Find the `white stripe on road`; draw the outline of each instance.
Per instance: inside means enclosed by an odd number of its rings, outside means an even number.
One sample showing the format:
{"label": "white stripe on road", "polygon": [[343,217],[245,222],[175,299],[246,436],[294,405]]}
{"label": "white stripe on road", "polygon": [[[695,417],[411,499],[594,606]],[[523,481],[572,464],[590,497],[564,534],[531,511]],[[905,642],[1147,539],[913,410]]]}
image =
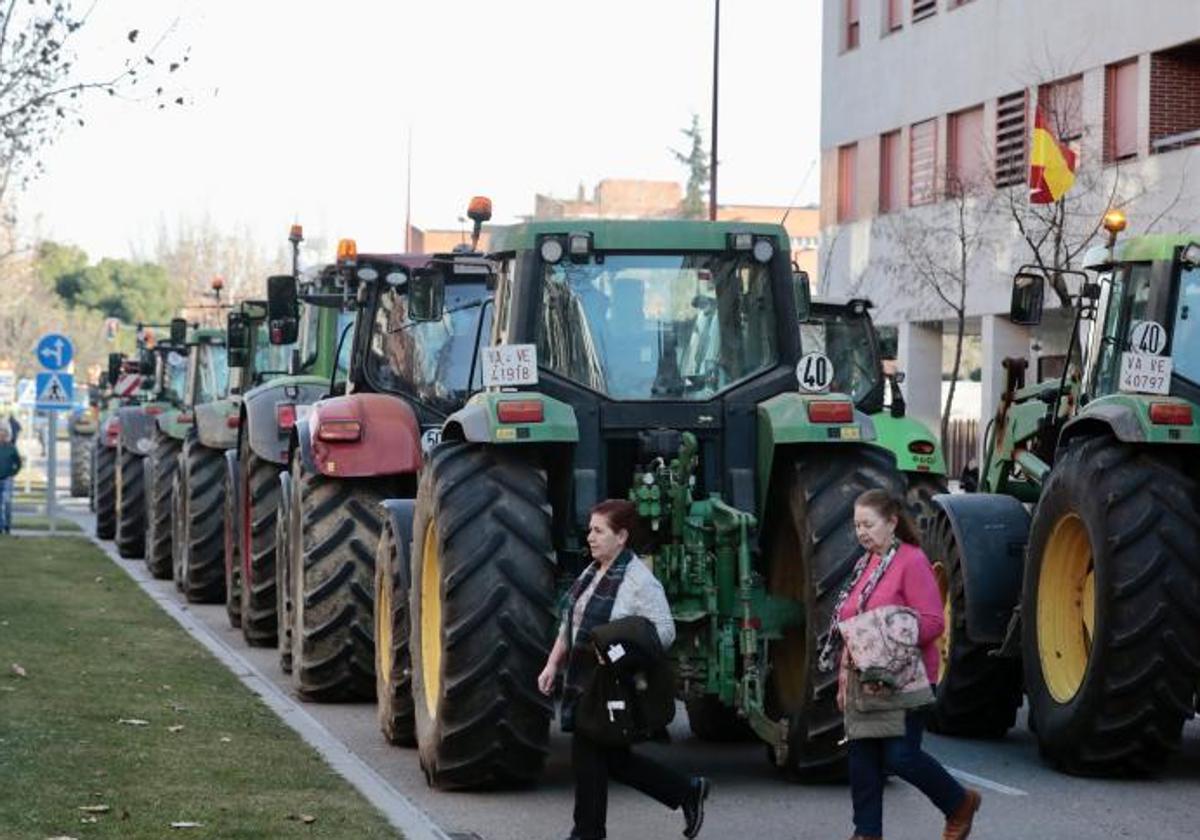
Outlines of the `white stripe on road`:
{"label": "white stripe on road", "polygon": [[1005,795],[1014,796],[1027,796],[1028,792],[1005,785],[965,771],[946,766],[946,770],[957,778],[972,785]]}
{"label": "white stripe on road", "polygon": [[[105,544],[93,537],[92,541],[172,618],[215,656],[248,688],[260,697],[281,719],[321,755],[323,759],[383,814],[392,826],[402,831],[406,840],[450,840],[450,836],[374,769],[353,752],[295,700],[204,624],[196,619],[170,595],[160,592],[142,562],[121,560],[111,544]],[[76,519],[82,526],[86,520]]]}

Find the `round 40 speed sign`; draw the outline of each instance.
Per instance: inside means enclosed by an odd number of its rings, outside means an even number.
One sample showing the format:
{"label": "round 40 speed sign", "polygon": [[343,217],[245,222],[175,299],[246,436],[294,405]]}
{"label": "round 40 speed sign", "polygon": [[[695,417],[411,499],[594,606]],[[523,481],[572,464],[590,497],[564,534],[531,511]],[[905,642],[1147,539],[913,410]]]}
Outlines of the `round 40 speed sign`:
{"label": "round 40 speed sign", "polygon": [[1130,331],[1130,348],[1133,352],[1160,355],[1166,347],[1167,333],[1163,326],[1155,321],[1148,320],[1146,321],[1134,321]]}
{"label": "round 40 speed sign", "polygon": [[833,366],[828,357],[819,352],[810,352],[801,358],[797,365],[796,372],[800,390],[808,392],[823,392],[828,390],[832,381],[834,374]]}

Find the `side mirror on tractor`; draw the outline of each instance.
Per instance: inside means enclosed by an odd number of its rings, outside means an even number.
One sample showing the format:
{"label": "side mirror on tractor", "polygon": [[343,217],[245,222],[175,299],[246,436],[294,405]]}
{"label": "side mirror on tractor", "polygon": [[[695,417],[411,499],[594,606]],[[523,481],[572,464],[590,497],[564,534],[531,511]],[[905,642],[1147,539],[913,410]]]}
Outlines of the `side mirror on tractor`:
{"label": "side mirror on tractor", "polygon": [[228,356],[228,364],[230,368],[244,368],[246,365],[249,347],[249,333],[247,317],[241,312],[232,311],[227,314],[227,330],[226,341]]}
{"label": "side mirror on tractor", "polygon": [[123,358],[122,354],[118,353],[108,353],[107,377],[107,381],[110,386],[115,385],[120,377]]}
{"label": "side mirror on tractor", "polygon": [[296,279],[291,275],[276,275],[268,278],[267,320],[269,339],[272,345],[284,345],[293,344],[298,340],[299,324],[298,291]]}
{"label": "side mirror on tractor", "polygon": [[1044,274],[1023,270],[1014,276],[1009,318],[1015,324],[1022,326],[1033,326],[1039,324],[1042,317],[1045,283]]}
{"label": "side mirror on tractor", "polygon": [[440,268],[434,266],[413,271],[408,281],[408,315],[413,322],[428,322],[441,320],[443,314],[445,290],[444,276]]}
{"label": "side mirror on tractor", "polygon": [[175,318],[170,321],[169,338],[170,344],[176,347],[182,347],[186,345],[188,324],[185,318]]}
{"label": "side mirror on tractor", "polygon": [[793,284],[796,307],[797,321],[802,322],[808,321],[811,310],[811,293],[809,277],[806,271],[798,270],[793,272]]}

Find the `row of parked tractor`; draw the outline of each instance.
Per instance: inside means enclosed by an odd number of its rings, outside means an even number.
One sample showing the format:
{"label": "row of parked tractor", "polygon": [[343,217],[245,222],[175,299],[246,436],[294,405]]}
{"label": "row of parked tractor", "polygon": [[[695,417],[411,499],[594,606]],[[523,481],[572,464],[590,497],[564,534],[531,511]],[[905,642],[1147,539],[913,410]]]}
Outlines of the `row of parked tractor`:
{"label": "row of parked tractor", "polygon": [[[267,278],[265,298],[228,305],[222,329],[173,320],[166,339],[110,359],[105,403],[92,448],[90,485],[98,535],[197,602],[221,602],[249,645],[274,646],[299,698],[314,702],[375,699],[385,738],[416,749],[428,782],[445,789],[528,782],[537,778],[547,756],[553,705],[535,687],[554,635],[562,590],[588,560],[584,536],[590,508],[607,497],[635,500],[647,529],[639,551],[665,586],[678,626],[673,662],[693,733],[707,739],[759,738],[787,776],[815,780],[843,772],[844,747],[834,674],[820,672],[816,659],[838,590],[859,554],[851,515],[855,497],[874,486],[906,494],[942,586],[949,628],[932,726],[947,734],[999,737],[1013,725],[1024,694],[1044,755],[1067,771],[1113,774],[1159,768],[1195,707],[1200,671],[1200,511],[1197,507],[1197,341],[1198,247],[1186,237],[1148,237],[1103,249],[1064,303],[1076,315],[1062,376],[1027,386],[1015,361],[997,420],[989,427],[979,493],[949,495],[938,437],[906,414],[897,376],[885,374],[868,301],[816,302],[789,256],[787,231],[776,225],[680,221],[537,221],[494,230],[488,254],[475,249],[491,203],[472,200],[473,241],[450,254],[361,254],[345,239],[331,264],[299,271],[300,229],[292,228],[293,273]],[[1113,371],[1132,323],[1175,316],[1161,354],[1176,361],[1165,395],[1131,394]],[[1063,289],[1067,275],[1023,269],[1014,280],[1014,321],[1036,324],[1045,288]]]}

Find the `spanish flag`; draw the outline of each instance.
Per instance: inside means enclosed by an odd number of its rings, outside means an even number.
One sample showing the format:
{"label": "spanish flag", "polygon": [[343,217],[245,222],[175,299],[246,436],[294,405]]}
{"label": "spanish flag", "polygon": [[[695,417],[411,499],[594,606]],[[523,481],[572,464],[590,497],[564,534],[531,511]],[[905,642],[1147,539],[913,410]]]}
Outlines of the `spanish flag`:
{"label": "spanish flag", "polygon": [[1060,200],[1074,183],[1077,158],[1075,152],[1057,140],[1049,130],[1041,107],[1036,110],[1030,158],[1030,202],[1036,204],[1049,204]]}

